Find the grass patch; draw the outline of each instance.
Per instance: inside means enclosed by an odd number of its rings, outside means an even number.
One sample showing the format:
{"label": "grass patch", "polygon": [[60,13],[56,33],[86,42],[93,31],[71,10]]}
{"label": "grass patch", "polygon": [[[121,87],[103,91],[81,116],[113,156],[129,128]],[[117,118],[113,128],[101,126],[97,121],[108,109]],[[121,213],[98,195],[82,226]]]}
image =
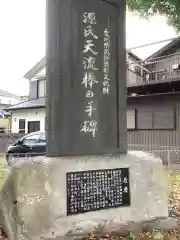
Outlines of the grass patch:
{"label": "grass patch", "polygon": [[6,178],[8,174],[8,169],[6,168],[2,165],[0,165],[0,187],[3,185]]}

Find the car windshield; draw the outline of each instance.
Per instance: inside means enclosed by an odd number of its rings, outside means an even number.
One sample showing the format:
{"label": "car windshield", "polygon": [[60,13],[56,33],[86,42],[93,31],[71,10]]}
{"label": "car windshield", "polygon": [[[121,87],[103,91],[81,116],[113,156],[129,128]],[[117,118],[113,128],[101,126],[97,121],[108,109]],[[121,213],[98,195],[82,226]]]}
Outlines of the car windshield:
{"label": "car windshield", "polygon": [[40,138],[40,134],[34,134],[29,136],[28,136],[23,139],[23,144],[26,145],[30,145],[35,143],[38,142],[39,138]]}

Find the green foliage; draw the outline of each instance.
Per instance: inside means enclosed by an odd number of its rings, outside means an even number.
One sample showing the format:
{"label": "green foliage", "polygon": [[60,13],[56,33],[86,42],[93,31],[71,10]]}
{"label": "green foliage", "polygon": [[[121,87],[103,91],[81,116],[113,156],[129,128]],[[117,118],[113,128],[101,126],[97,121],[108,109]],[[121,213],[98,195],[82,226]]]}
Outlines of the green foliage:
{"label": "green foliage", "polygon": [[130,232],[130,237],[129,235],[130,240],[138,240],[136,235],[134,233]]}
{"label": "green foliage", "polygon": [[150,19],[149,18],[157,14],[162,15],[166,15],[166,16],[168,20],[168,24],[172,26],[176,29],[177,32],[180,32],[180,0],[128,0],[126,1],[128,8],[128,10],[131,11],[139,13],[141,17]]}

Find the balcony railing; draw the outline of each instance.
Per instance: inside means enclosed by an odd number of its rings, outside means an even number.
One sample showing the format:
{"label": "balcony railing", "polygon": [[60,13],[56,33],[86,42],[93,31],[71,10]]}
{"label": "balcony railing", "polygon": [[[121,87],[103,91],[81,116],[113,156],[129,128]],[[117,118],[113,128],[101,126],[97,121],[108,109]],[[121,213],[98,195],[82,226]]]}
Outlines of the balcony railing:
{"label": "balcony railing", "polygon": [[137,62],[127,63],[127,86],[129,87],[143,85],[159,83],[164,82],[179,81],[180,79],[180,55],[174,55],[172,56],[168,55],[168,56],[160,58],[149,60],[147,60],[143,62]]}

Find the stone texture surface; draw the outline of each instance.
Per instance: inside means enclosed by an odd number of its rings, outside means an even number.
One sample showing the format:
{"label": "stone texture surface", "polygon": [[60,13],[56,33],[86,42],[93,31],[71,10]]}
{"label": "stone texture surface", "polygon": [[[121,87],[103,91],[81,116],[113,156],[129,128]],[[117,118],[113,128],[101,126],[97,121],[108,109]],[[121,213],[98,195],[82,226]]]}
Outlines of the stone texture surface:
{"label": "stone texture surface", "polygon": [[[55,239],[59,237],[85,234],[93,231],[97,232],[101,230],[106,231],[112,231],[123,226],[129,226],[133,222],[138,223],[144,221],[149,221],[158,218],[166,218],[168,215],[167,192],[167,185],[163,170],[161,159],[155,158],[152,154],[136,151],[131,151],[125,156],[114,155],[98,156],[68,157],[55,159],[41,158],[34,159],[33,163],[20,161],[16,163],[2,189],[0,195],[0,221],[8,235],[9,240],[46,239]],[[93,212],[66,217],[66,172],[79,171],[109,168],[120,168],[129,166],[130,174],[131,206]]]}

